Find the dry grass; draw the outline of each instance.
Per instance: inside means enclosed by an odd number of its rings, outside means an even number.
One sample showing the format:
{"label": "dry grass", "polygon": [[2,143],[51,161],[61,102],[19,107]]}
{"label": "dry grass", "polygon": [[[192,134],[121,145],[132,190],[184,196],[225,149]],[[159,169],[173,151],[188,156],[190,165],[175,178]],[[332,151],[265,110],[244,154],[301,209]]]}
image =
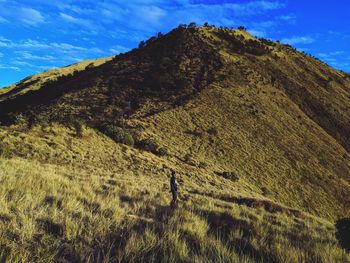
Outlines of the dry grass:
{"label": "dry grass", "polygon": [[[87,66],[96,67],[112,59],[114,57],[108,57],[104,58],[83,61],[61,68],[57,68],[48,70],[42,73],[31,76],[27,78],[16,84],[11,85],[0,89],[0,95],[10,92],[13,92],[12,95],[22,95],[28,92],[28,91],[32,91],[40,89],[46,82],[53,81],[62,76],[66,76],[75,72],[84,70]],[[18,86],[26,87],[18,90],[19,92],[13,91],[19,88]]]}
{"label": "dry grass", "polygon": [[[261,196],[256,196],[253,203],[243,201],[249,190],[241,186],[237,187],[223,179],[203,175],[198,179],[186,164],[179,164],[171,157],[160,158],[146,152],[140,152],[129,147],[119,145],[85,127],[82,138],[75,138],[75,132],[60,125],[44,128],[37,127],[25,133],[11,131],[4,141],[9,144],[19,137],[25,142],[14,153],[25,155],[25,148],[31,145],[31,154],[26,158],[0,159],[0,205],[2,209],[0,217],[0,259],[7,262],[51,262],[59,260],[94,262],[157,262],[161,261],[178,262],[344,262],[348,256],[337,245],[334,235],[334,226],[329,222],[301,212],[288,214],[288,209],[267,209]],[[170,196],[167,184],[170,169],[179,169],[181,196],[181,202],[176,210],[169,209]],[[55,140],[54,152],[58,155],[39,162],[31,159],[43,159],[51,153],[42,143]],[[2,130],[2,135],[10,132]],[[109,165],[114,158],[114,166]],[[93,146],[95,151],[89,151]]]}
{"label": "dry grass", "polygon": [[[304,115],[294,104],[282,96],[271,102],[268,94],[273,92],[272,87],[266,87],[266,95],[255,90],[247,91],[244,86],[226,87],[214,86],[201,93],[197,98],[187,105],[155,115],[143,122],[149,123],[148,136],[156,138],[160,145],[165,145],[173,155],[183,157],[189,153],[196,162],[197,167],[200,162],[207,162],[206,172],[212,174],[222,171],[232,171],[240,178],[237,184],[249,191],[264,193],[263,189],[267,189],[266,195],[276,201],[326,218],[333,219],[342,216],[350,215],[349,203],[350,189],[349,179],[350,163],[345,150],[318,126]],[[207,132],[212,127],[216,127],[217,135],[212,135]],[[189,134],[188,130],[196,131],[197,135]],[[259,109],[257,115],[253,115],[252,111]],[[304,116],[300,119],[296,118],[297,115]],[[244,94],[244,98],[240,98],[239,94]],[[284,103],[282,108],[279,103]]]}
{"label": "dry grass", "polygon": [[[93,123],[115,117],[118,104],[136,92],[139,87],[147,84],[152,92],[153,82],[148,81],[150,66],[159,64],[157,60],[137,61],[139,50],[106,63],[102,60],[97,61],[95,70],[84,72],[78,80],[73,75],[63,83],[66,92],[60,93],[60,82],[54,82],[60,76],[84,69],[91,62],[85,62],[32,77],[0,92],[2,99],[15,95],[13,108],[17,99],[30,90],[35,94],[48,94],[44,84],[52,81],[51,91],[56,92],[59,99],[53,98],[42,112],[39,106],[36,113],[42,120],[28,125],[30,116],[23,113],[21,122],[0,129],[0,262],[266,262],[348,262],[350,256],[336,244],[334,224],[336,218],[350,216],[350,159],[346,143],[350,84],[344,80],[339,72],[326,68],[322,63],[293,51],[289,48],[279,44],[272,45],[260,55],[254,55],[255,49],[248,49],[238,52],[213,29],[202,28],[184,32],[176,47],[191,58],[177,61],[180,65],[169,64],[172,58],[180,57],[167,50],[168,43],[155,42],[146,55],[157,59],[157,46],[168,56],[164,65],[171,66],[172,72],[188,74],[191,83],[203,76],[205,82],[180,89],[184,94],[173,93],[166,101],[166,89],[157,99],[146,98],[125,123],[130,131],[139,130],[138,139],[150,139],[156,146],[166,150],[166,154],[159,156],[147,151],[117,143],[93,128]],[[172,171],[176,171],[180,185],[180,204],[174,211],[169,207],[170,199],[168,180]],[[229,32],[225,39],[241,35],[241,41],[260,46],[259,41],[243,31]],[[64,123],[64,116],[81,116],[77,131],[56,122]],[[177,83],[173,73],[164,83],[170,88]],[[173,41],[181,30],[163,39]],[[219,71],[217,66],[219,54],[223,64]],[[205,60],[208,54],[214,58],[208,64]]]}

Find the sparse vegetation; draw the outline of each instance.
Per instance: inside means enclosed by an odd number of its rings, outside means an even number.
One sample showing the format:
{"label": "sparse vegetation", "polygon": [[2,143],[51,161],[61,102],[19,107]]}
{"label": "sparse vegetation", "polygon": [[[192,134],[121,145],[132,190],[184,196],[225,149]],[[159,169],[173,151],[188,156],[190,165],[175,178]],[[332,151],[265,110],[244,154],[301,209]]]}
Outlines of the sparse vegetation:
{"label": "sparse vegetation", "polygon": [[[0,120],[4,125],[0,130],[0,262],[277,262],[349,262],[347,219],[350,215],[349,183],[350,161],[348,152],[349,114],[348,82],[339,73],[317,60],[299,53],[292,48],[253,37],[243,28],[236,30],[211,26],[200,27],[183,25],[166,35],[160,34],[141,44],[139,49],[111,58],[80,63],[27,78],[23,82],[0,91]],[[176,209],[170,209],[169,177],[174,170],[179,184],[179,203]],[[13,122],[15,115],[24,117],[20,122]]]}
{"label": "sparse vegetation", "polygon": [[83,136],[83,123],[82,125],[81,121],[77,120],[73,120],[72,122],[72,126],[74,127],[76,134],[76,135],[78,138],[82,138]]}
{"label": "sparse vegetation", "polygon": [[1,157],[4,158],[11,158],[12,156],[12,151],[8,145],[2,142],[0,142],[0,159]]}
{"label": "sparse vegetation", "polygon": [[208,134],[215,136],[219,133],[218,132],[216,128],[214,127],[212,127],[207,130]]}
{"label": "sparse vegetation", "polygon": [[[278,213],[273,213],[212,198],[199,191],[190,202],[181,204],[181,208],[174,211],[169,208],[169,196],[161,190],[162,181],[148,181],[147,176],[110,178],[111,174],[91,174],[85,170],[81,170],[71,178],[64,175],[70,172],[62,167],[50,165],[45,168],[22,160],[1,162],[2,182],[0,189],[2,208],[0,218],[1,244],[0,259],[7,262],[31,262],[35,261],[48,262],[60,260],[94,262],[98,261],[111,262],[157,262],[161,261],[176,262],[180,260],[186,262],[260,262],[328,262],[333,261],[346,262],[347,255],[339,248],[334,247],[335,238],[332,234],[332,224],[307,217],[288,216]],[[146,186],[149,194],[142,194],[142,190],[141,185]],[[149,211],[145,219],[143,212],[144,208]],[[221,208],[218,204],[228,206],[229,210]],[[158,193],[162,193],[162,199],[157,198]],[[124,197],[119,200],[114,197],[119,195]],[[21,222],[14,219],[20,216]],[[28,210],[29,205],[35,207]]]}
{"label": "sparse vegetation", "polygon": [[110,137],[117,142],[125,144],[131,146],[133,146],[135,142],[133,137],[129,130],[125,128],[123,124],[123,120],[118,121],[110,123],[111,122],[106,122],[99,125],[98,124],[98,129],[105,134]]}
{"label": "sparse vegetation", "polygon": [[137,141],[136,146],[137,148],[154,153],[156,155],[160,156],[164,156],[168,154],[168,152],[166,148],[162,147],[159,146],[154,140],[147,138],[145,139],[144,139]]}
{"label": "sparse vegetation", "polygon": [[220,175],[225,178],[228,179],[232,180],[233,181],[238,181],[239,177],[235,174],[236,173],[230,172],[225,171],[220,174]]}
{"label": "sparse vegetation", "polygon": [[346,251],[350,252],[350,218],[344,218],[337,220],[337,221],[335,225],[336,227],[336,238],[338,239],[340,246],[346,250]]}

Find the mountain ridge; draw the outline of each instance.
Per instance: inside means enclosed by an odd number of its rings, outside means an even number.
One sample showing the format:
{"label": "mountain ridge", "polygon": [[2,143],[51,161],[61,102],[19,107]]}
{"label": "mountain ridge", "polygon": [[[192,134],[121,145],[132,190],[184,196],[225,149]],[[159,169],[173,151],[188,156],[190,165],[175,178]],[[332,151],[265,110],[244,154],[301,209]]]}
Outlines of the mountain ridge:
{"label": "mountain ridge", "polygon": [[[234,31],[212,28],[193,28],[185,29],[181,27],[169,33],[170,37],[173,34],[177,38],[182,38],[178,36],[189,34],[192,36],[194,35],[202,40],[194,40],[197,41],[208,40],[207,46],[214,46],[217,39],[221,36],[221,52],[225,52],[229,49],[233,49],[235,53],[242,53],[250,55],[256,53],[256,57],[263,56],[270,52],[273,59],[279,59],[279,49],[283,50],[288,54],[295,54],[299,55],[295,58],[293,58],[293,68],[285,68],[278,63],[278,68],[275,66],[271,67],[272,63],[264,63],[264,61],[251,61],[254,63],[258,62],[262,63],[259,69],[258,67],[253,68],[254,73],[261,74],[258,77],[262,78],[262,81],[276,85],[283,89],[294,102],[306,112],[308,116],[319,124],[323,128],[343,146],[347,149],[349,149],[349,140],[346,135],[350,132],[349,119],[350,109],[346,108],[342,112],[347,114],[340,119],[334,118],[334,115],[341,112],[340,106],[334,107],[330,107],[318,96],[314,93],[320,91],[319,87],[329,87],[332,92],[332,85],[342,85],[341,89],[345,89],[340,96],[347,96],[346,101],[349,97],[346,93],[350,90],[348,82],[345,78],[349,77],[344,73],[327,68],[331,74],[326,76],[322,74],[322,67],[324,66],[321,62],[297,52],[287,45],[282,45],[266,40],[259,40],[250,36],[244,31],[240,30]],[[155,79],[149,80],[150,84],[144,83],[138,83],[139,86],[149,86],[155,83],[160,86],[165,86],[170,84],[165,81],[189,81],[186,79],[189,74],[185,72],[172,72],[175,74],[179,74],[179,76],[172,76],[168,72],[159,74],[164,78],[168,78],[170,80]],[[298,74],[296,67],[303,68],[307,71],[311,63],[317,66],[318,75],[311,75],[301,78]],[[148,46],[144,46],[143,48],[154,49],[159,49],[156,45],[161,42],[162,35],[159,40],[154,37],[148,40]],[[157,59],[157,54],[152,54],[152,60],[160,65],[158,67],[168,67],[167,62],[158,63]],[[129,52],[125,55],[119,56],[121,58],[125,56],[137,56],[138,50],[136,50]],[[113,88],[110,88],[114,83],[105,83],[103,82],[99,84],[111,89],[110,93],[114,93]],[[289,69],[295,71],[292,82],[289,78],[288,73]],[[211,51],[205,51],[207,56],[214,56],[215,48]],[[325,91],[322,95],[328,98],[335,94],[330,94],[330,91]],[[337,104],[342,103],[346,105],[348,102],[343,100],[345,98],[339,98]],[[1,112],[10,111],[1,103]],[[25,98],[22,102],[16,104],[28,104],[29,99]],[[309,88],[304,88],[305,84],[309,85],[312,84],[312,90]],[[80,74],[76,71],[74,72],[78,75],[73,78],[78,79]],[[111,77],[106,76],[102,77],[105,81]],[[0,100],[4,100],[5,93],[4,95],[0,95]],[[276,74],[281,78],[276,81],[275,78]],[[67,91],[63,91],[60,93],[70,92],[71,86]],[[172,87],[168,86],[167,90],[172,90],[174,86]],[[198,47],[192,47],[192,51],[198,49]],[[78,86],[80,84],[68,84],[67,85]],[[46,96],[49,96],[45,94],[42,96],[39,94],[38,98]],[[128,97],[139,97],[135,94]],[[249,67],[254,67],[254,64],[250,63]],[[160,69],[154,68],[150,70],[156,71]],[[265,68],[265,72],[261,72],[261,68]],[[106,66],[105,69],[101,69],[101,71],[107,71]],[[169,45],[172,45],[171,41],[174,41],[170,39]],[[163,52],[169,52],[171,51],[166,51],[166,46]],[[65,85],[59,83],[58,87]],[[165,57],[165,55],[160,55],[160,57]],[[218,58],[216,63],[220,63]],[[305,73],[300,73],[300,75],[305,75]],[[309,83],[304,83],[306,79]],[[205,61],[204,56],[201,60]],[[100,64],[103,68],[104,63]],[[130,79],[124,81],[130,82]],[[243,49],[248,46],[247,50]],[[142,71],[139,67],[137,70]],[[273,48],[277,45],[277,49]],[[244,69],[244,65],[240,67]],[[91,70],[95,69],[91,66]],[[98,76],[94,78],[98,80]],[[16,110],[19,106],[15,106]],[[113,82],[113,79],[108,81]],[[323,117],[316,116],[317,114]],[[172,55],[166,54],[171,57]],[[88,78],[83,76],[82,78]],[[237,78],[233,80],[237,81]],[[122,80],[116,80],[120,82]],[[248,44],[246,45],[245,40]],[[209,36],[207,35],[209,31]]]}
{"label": "mountain ridge", "polygon": [[[169,258],[175,262],[211,261],[244,262],[316,262],[345,261],[348,255],[337,245],[334,222],[341,218],[350,216],[350,160],[348,138],[350,114],[350,76],[295,50],[291,46],[253,37],[243,29],[231,30],[226,28],[181,26],[165,35],[159,34],[128,53],[104,60],[74,65],[63,74],[58,70],[51,75],[26,80],[0,94],[0,153],[11,152],[14,158],[0,160],[3,175],[9,183],[2,189],[6,214],[0,216],[13,225],[13,229],[21,229],[16,213],[29,220],[28,226],[33,232],[27,231],[21,239],[28,247],[12,241],[23,261],[34,244],[49,255],[51,238],[56,237],[65,244],[65,248],[52,254],[55,259],[70,258],[79,261],[99,261],[103,256],[113,262],[152,261]],[[180,203],[176,210],[169,209],[168,178],[172,171],[176,171],[180,184]],[[12,207],[28,192],[33,198],[24,200],[15,214]],[[8,252],[14,260],[17,253]]]}

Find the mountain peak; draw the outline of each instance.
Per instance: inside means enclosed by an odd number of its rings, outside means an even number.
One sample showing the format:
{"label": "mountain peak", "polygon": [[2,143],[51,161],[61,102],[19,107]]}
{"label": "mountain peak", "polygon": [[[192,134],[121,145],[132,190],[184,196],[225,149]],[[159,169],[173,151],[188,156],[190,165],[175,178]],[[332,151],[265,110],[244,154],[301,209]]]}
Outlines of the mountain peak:
{"label": "mountain peak", "polygon": [[[64,122],[68,118],[77,118],[92,125],[119,116],[127,105],[132,105],[134,113],[143,109],[142,115],[147,115],[183,104],[202,90],[214,83],[221,86],[251,87],[262,92],[269,86],[295,102],[307,115],[346,148],[350,150],[350,142],[346,135],[350,133],[349,118],[347,114],[339,116],[335,113],[340,111],[343,98],[338,89],[349,90],[349,84],[346,74],[333,69],[316,59],[297,51],[290,46],[264,39],[259,39],[252,36],[242,27],[236,30],[208,25],[200,27],[191,24],[187,26],[181,25],[165,35],[160,34],[140,43],[139,47],[129,52],[110,58],[90,62],[84,62],[31,77],[7,89],[0,94],[0,117],[3,123],[13,123],[19,113],[26,115],[42,116],[45,122],[50,121]],[[324,100],[325,96],[331,100],[335,100],[331,107]],[[154,105],[147,110],[142,106],[148,104]]]}
{"label": "mountain peak", "polygon": [[[32,76],[0,92],[0,158],[2,209],[0,217],[5,255],[0,254],[0,261],[36,261],[39,257],[49,261],[143,262],[163,261],[186,262],[234,261],[257,262],[347,262],[348,255],[336,242],[346,248],[346,220],[337,219],[350,216],[350,76],[334,69],[324,63],[289,46],[268,40],[253,37],[242,28],[235,30],[210,26],[198,27],[191,24],[151,38],[132,51],[113,57],[84,62]],[[175,174],[178,181],[179,199],[171,201],[169,178]]]}

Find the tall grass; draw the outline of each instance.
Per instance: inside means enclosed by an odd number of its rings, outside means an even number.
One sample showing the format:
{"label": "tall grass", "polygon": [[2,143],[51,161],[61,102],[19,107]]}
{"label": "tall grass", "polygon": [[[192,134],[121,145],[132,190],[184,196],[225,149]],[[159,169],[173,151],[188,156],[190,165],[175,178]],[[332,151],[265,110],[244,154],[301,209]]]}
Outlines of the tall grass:
{"label": "tall grass", "polygon": [[[0,159],[0,204],[1,208],[0,221],[0,262],[54,262],[60,260],[71,262],[252,262],[345,262],[350,257],[336,245],[333,225],[325,221],[309,216],[287,216],[283,213],[272,213],[262,209],[220,200],[208,195],[193,195],[190,200],[180,202],[179,206],[174,210],[169,207],[170,197],[166,189],[161,188],[162,182],[151,181],[147,175],[132,175],[122,174],[113,177],[104,175],[102,170],[89,174],[85,170],[66,166],[46,165],[17,158],[12,159]],[[149,190],[144,192],[140,185]]]}

